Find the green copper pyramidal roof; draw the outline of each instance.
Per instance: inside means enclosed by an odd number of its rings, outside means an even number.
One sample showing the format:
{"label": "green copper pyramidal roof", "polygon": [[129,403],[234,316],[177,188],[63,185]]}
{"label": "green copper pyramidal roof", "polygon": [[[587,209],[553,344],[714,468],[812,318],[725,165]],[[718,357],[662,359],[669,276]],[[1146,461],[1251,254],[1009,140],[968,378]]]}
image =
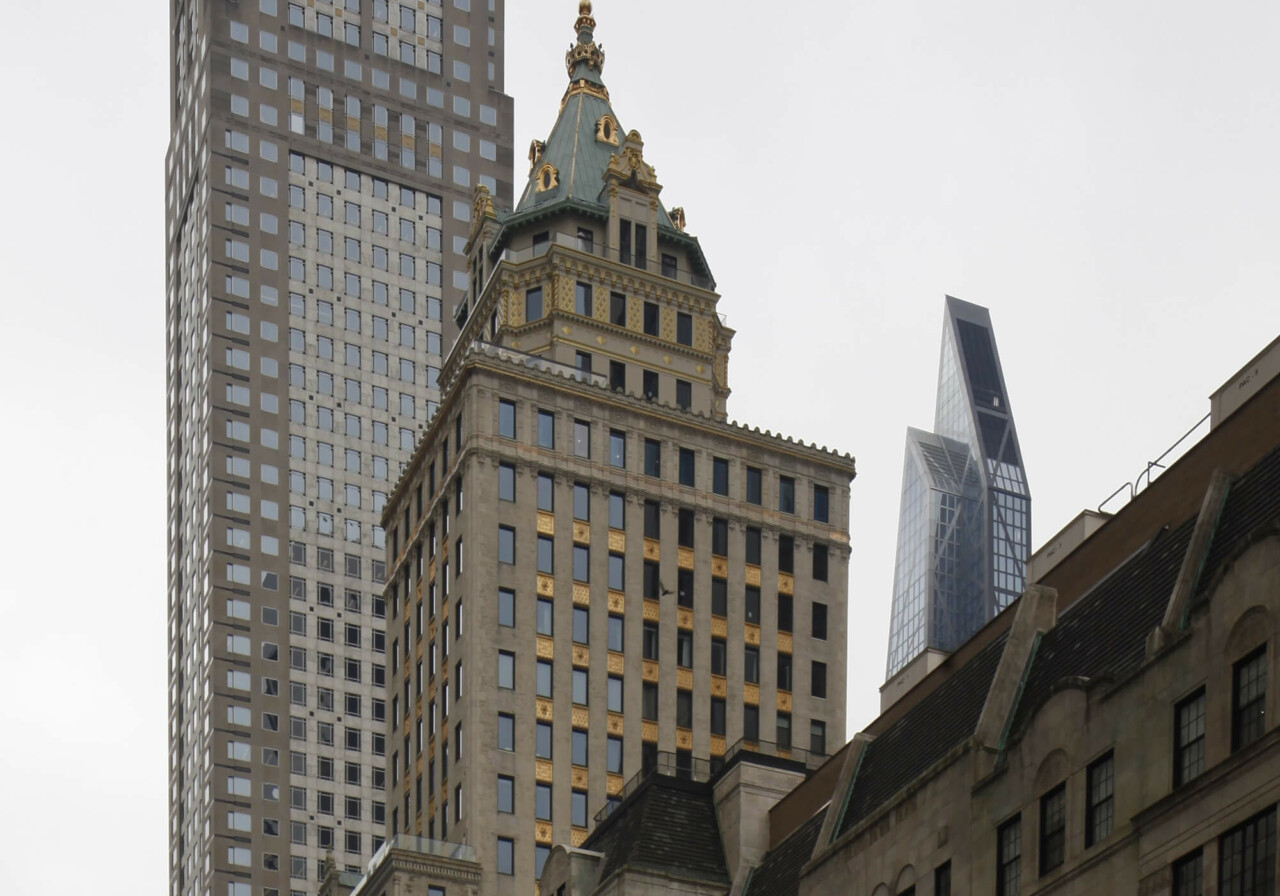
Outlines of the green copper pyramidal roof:
{"label": "green copper pyramidal roof", "polygon": [[[613,157],[621,153],[625,132],[621,129],[601,77],[605,53],[594,41],[595,24],[589,0],[581,0],[576,24],[577,40],[566,53],[566,65],[570,82],[562,102],[560,113],[546,141],[533,143],[530,154],[531,168],[527,184],[512,215],[521,218],[524,213],[544,210],[565,200],[575,200],[574,205],[595,205],[607,212],[605,174]],[[675,230],[666,209],[659,204],[659,224]]]}

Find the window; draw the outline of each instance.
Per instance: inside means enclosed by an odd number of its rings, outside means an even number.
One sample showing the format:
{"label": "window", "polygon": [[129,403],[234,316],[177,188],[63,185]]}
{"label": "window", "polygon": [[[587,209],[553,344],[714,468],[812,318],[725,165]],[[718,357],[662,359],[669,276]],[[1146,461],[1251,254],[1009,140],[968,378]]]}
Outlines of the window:
{"label": "window", "polygon": [[820,720],[812,720],[810,724],[810,745],[809,752],[817,756],[826,756],[826,746],[825,744],[826,732],[825,722]]}
{"label": "window", "polygon": [[676,721],[677,727],[686,728],[692,728],[692,692],[687,690],[677,690],[676,715]]}
{"label": "window", "polygon": [[607,586],[610,590],[617,591],[624,591],[625,580],[624,569],[625,571],[624,556],[620,554],[608,554],[608,573]]}
{"label": "window", "polygon": [[1175,735],[1174,786],[1180,786],[1199,776],[1204,769],[1205,709],[1205,692],[1203,687],[1175,707]]}
{"label": "window", "polygon": [[728,519],[716,517],[712,521],[712,554],[716,556],[727,556],[728,550]]}
{"label": "window", "polygon": [[537,435],[539,447],[547,449],[554,450],[555,446],[554,442],[555,420],[553,412],[539,410]]}
{"label": "window", "polygon": [[759,740],[759,707],[755,705],[744,705],[743,724],[743,739],[747,741],[756,742]]}
{"label": "window", "polygon": [[656,371],[642,370],[642,395],[647,400],[657,400],[659,392],[659,376]]}
{"label": "window", "polygon": [[610,321],[613,325],[625,327],[627,323],[627,301],[625,295],[613,291],[610,295]]}
{"label": "window", "polygon": [[795,514],[795,480],[791,477],[779,476],[778,507],[779,512]]}
{"label": "window", "polygon": [[949,861],[935,869],[934,876],[934,896],[951,896],[951,867]]}
{"label": "window", "polygon": [[678,510],[677,521],[677,542],[680,547],[694,548],[694,543],[695,519],[693,510],[689,508],[682,508]]}
{"label": "window", "polygon": [[644,503],[644,537],[647,539],[660,539],[660,504],[655,501],[650,501],[646,500]]}
{"label": "window", "polygon": [[643,330],[646,335],[655,336],[659,336],[659,307],[655,302],[643,302]]}
{"label": "window", "polygon": [[606,707],[608,712],[615,713],[619,713],[623,712],[623,679],[615,676],[609,676],[607,679],[607,696]]}
{"label": "window", "polygon": [[659,628],[656,622],[647,621],[643,623],[642,654],[643,658],[647,660],[657,660],[659,657]]}
{"label": "window", "polygon": [[535,618],[537,634],[549,637],[553,636],[554,605],[550,600],[539,598],[536,603],[536,611]]}
{"label": "window", "polygon": [[509,838],[497,837],[497,845],[496,864],[498,873],[504,875],[514,875],[514,841]]}
{"label": "window", "polygon": [[791,713],[779,711],[776,717],[776,732],[775,743],[781,749],[789,750],[791,747]]}
{"label": "window", "polygon": [[591,316],[592,312],[591,287],[590,284],[579,281],[575,285],[575,312],[580,315],[585,316]]}
{"label": "window", "polygon": [[571,824],[576,827],[583,828],[587,827],[587,793],[583,791],[575,790],[571,792]]}
{"label": "window", "polygon": [[1236,663],[1233,670],[1232,725],[1232,751],[1240,750],[1263,735],[1265,724],[1266,668],[1266,649],[1265,645]]}
{"label": "window", "polygon": [[513,653],[505,651],[499,651],[498,656],[498,684],[500,688],[509,689],[514,689],[515,667],[515,659]]}
{"label": "window", "polygon": [[590,517],[590,497],[589,488],[586,484],[580,483],[575,483],[573,487],[573,511],[575,520],[585,521],[589,521]]}
{"label": "window", "polygon": [[657,721],[658,715],[658,684],[650,682],[642,682],[642,719],[648,721]]}
{"label": "window", "polygon": [[727,660],[727,650],[726,641],[724,638],[714,637],[711,640],[711,674],[722,676],[726,676]]}
{"label": "window", "polygon": [[573,729],[571,735],[571,764],[576,766],[585,767],[588,765],[588,734],[585,730]]}
{"label": "window", "polygon": [[572,635],[574,643],[589,644],[589,612],[588,608],[575,606],[573,609],[572,624]]}
{"label": "window", "polygon": [[676,317],[676,340],[679,344],[687,346],[692,346],[693,342],[693,325],[691,313],[683,312],[677,312]]}
{"label": "window", "polygon": [[1110,836],[1113,827],[1114,809],[1114,755],[1109,753],[1090,765],[1087,771],[1087,801],[1085,833],[1085,846],[1088,848]]}
{"label": "window", "polygon": [[727,580],[713,577],[711,584],[711,611],[713,616],[727,616]]}
{"label": "window", "polygon": [[743,678],[746,683],[759,684],[760,669],[759,648],[751,645],[744,645],[744,661]]}
{"label": "window", "polygon": [[818,698],[827,698],[827,668],[824,662],[816,661],[812,661],[811,668],[811,696]]}
{"label": "window", "polygon": [[498,589],[498,622],[500,626],[511,627],[515,626],[515,595],[513,590],[502,588]]}
{"label": "window", "polygon": [[499,775],[497,781],[497,811],[501,813],[510,814],[514,812],[514,779],[509,776]]}
{"label": "window", "polygon": [[693,664],[693,635],[691,631],[683,630],[677,631],[677,666],[684,668],[692,668]]}
{"label": "window", "polygon": [[499,399],[499,435],[504,438],[513,439],[516,437],[515,415],[515,403],[509,400]]}
{"label": "window", "polygon": [[729,492],[729,463],[727,459],[715,457],[713,461],[712,489],[714,494],[724,496],[728,496]]}
{"label": "window", "polygon": [[694,604],[694,574],[692,570],[680,569],[677,572],[677,602],[680,607],[692,608]]}
{"label": "window", "polygon": [[514,553],[515,531],[513,528],[505,526],[499,526],[498,537],[498,562],[505,564],[514,564]]}
{"label": "window", "polygon": [[541,319],[543,316],[543,295],[541,287],[535,287],[526,291],[525,319],[527,323]]}
{"label": "window", "polygon": [[[815,484],[813,487],[813,505],[812,507],[813,519],[820,522],[829,522],[829,491],[827,487]],[[949,864],[947,867],[949,872]]]}
{"label": "window", "polygon": [[816,602],[812,606],[812,638],[820,640],[827,640],[827,604]]}
{"label": "window", "polygon": [[1061,865],[1065,857],[1065,784],[1060,784],[1040,798],[1040,808],[1039,874],[1043,875]]}
{"label": "window", "polygon": [[554,480],[552,476],[545,474],[538,474],[537,479],[537,509],[541,511],[550,512],[554,511]]}
{"label": "window", "polygon": [[625,433],[615,430],[611,430],[609,436],[609,465],[619,468],[625,468],[626,464]]}
{"label": "window", "polygon": [[498,490],[499,500],[515,502],[515,466],[503,463],[499,465]]}
{"label": "window", "polygon": [[1219,840],[1219,896],[1260,896],[1274,893],[1276,861],[1276,811],[1273,807],[1225,833]]}
{"label": "window", "polygon": [[535,689],[537,696],[542,697],[551,697],[553,684],[553,667],[550,661],[539,660],[536,664]]}
{"label": "window", "polygon": [[760,469],[748,466],[746,469],[746,501],[751,504],[758,505],[762,505],[762,472]]}
{"label": "window", "polygon": [[679,448],[678,471],[678,480],[680,485],[684,486],[693,487],[695,483],[695,455],[693,449]]}
{"label": "window", "polygon": [[552,724],[544,722],[537,722],[535,729],[535,757],[543,759],[552,759]]}
{"label": "window", "polygon": [[1197,849],[1192,853],[1182,857],[1174,862],[1172,866],[1172,896],[1203,896],[1203,854],[1201,849]]}
{"label": "window", "polygon": [[552,820],[552,789],[550,784],[542,783],[538,783],[535,787],[535,819],[548,821]]}
{"label": "window", "polygon": [[812,579],[815,581],[828,581],[828,574],[829,554],[827,545],[814,544],[812,554]]}
{"label": "window", "polygon": [[744,611],[745,621],[751,624],[760,625],[760,589],[755,586],[745,586],[744,593]]}
{"label": "window", "polygon": [[777,686],[779,690],[788,692],[792,691],[792,670],[793,664],[791,655],[786,653],[777,653]]}
{"label": "window", "polygon": [[726,731],[726,702],[724,698],[712,697],[710,705],[710,734],[724,736]]}
{"label": "window", "polygon": [[607,643],[607,649],[616,652],[622,652],[624,648],[625,621],[623,616],[609,615],[608,620]]}
{"label": "window", "polygon": [[546,536],[538,536],[537,541],[537,571],[541,573],[550,574],[554,574],[554,562],[553,539]]}
{"label": "window", "polygon": [[576,457],[583,458],[590,458],[590,424],[580,420],[574,420],[574,453]]}
{"label": "window", "polygon": [[793,632],[794,600],[792,595],[779,593],[777,603],[778,630],[781,632]]}
{"label": "window", "polygon": [[1020,884],[1020,864],[1021,844],[1020,815],[1016,815],[1000,826],[997,832],[997,896],[1014,896],[1018,893]]}
{"label": "window", "polygon": [[688,381],[678,379],[675,381],[676,403],[677,407],[683,410],[687,410],[691,407],[692,401],[692,384]]}
{"label": "window", "polygon": [[794,537],[789,535],[779,535],[778,540],[778,568],[779,572],[794,574]]}

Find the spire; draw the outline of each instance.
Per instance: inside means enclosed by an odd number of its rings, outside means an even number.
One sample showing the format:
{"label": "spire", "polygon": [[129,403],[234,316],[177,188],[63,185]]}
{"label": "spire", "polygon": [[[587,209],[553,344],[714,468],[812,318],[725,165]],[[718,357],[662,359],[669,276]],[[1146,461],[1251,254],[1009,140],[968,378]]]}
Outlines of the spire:
{"label": "spire", "polygon": [[595,43],[594,38],[595,19],[592,15],[592,3],[588,0],[580,0],[578,17],[575,23],[577,40],[566,53],[566,67],[569,75],[570,83],[565,99],[578,90],[592,90],[603,93],[603,98],[607,100],[608,96],[600,76],[604,65],[605,55],[602,48]]}

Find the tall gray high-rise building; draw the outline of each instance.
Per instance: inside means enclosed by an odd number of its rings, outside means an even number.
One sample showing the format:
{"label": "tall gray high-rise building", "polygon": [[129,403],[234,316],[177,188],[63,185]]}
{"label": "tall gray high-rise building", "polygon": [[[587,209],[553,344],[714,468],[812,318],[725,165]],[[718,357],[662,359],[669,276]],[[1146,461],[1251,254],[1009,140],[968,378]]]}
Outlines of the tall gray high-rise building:
{"label": "tall gray high-rise building", "polygon": [[472,190],[479,184],[510,201],[512,102],[503,92],[503,1],[495,0],[171,0],[171,142],[166,162],[169,583],[170,893],[245,896],[314,893],[323,856],[332,852],[340,866],[357,869],[374,853],[385,830],[386,748],[383,503],[438,402],[437,371],[457,329],[446,310],[464,297]]}
{"label": "tall gray high-rise building", "polygon": [[1023,591],[1030,538],[1030,497],[989,313],[985,308],[947,296],[942,341],[934,433],[909,428],[906,445],[887,668],[890,679],[926,650],[951,652]]}

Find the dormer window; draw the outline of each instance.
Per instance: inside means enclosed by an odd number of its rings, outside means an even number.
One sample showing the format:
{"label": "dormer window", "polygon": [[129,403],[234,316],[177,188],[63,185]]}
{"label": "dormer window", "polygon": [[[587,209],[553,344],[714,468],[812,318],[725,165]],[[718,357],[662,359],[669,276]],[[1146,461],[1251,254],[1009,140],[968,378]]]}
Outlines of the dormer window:
{"label": "dormer window", "polygon": [[618,146],[618,128],[616,122],[608,115],[604,115],[597,121],[596,136],[597,141],[611,145]]}
{"label": "dormer window", "polygon": [[536,184],[536,192],[542,192],[548,191],[558,187],[558,173],[555,167],[548,163],[542,166],[537,173]]}

